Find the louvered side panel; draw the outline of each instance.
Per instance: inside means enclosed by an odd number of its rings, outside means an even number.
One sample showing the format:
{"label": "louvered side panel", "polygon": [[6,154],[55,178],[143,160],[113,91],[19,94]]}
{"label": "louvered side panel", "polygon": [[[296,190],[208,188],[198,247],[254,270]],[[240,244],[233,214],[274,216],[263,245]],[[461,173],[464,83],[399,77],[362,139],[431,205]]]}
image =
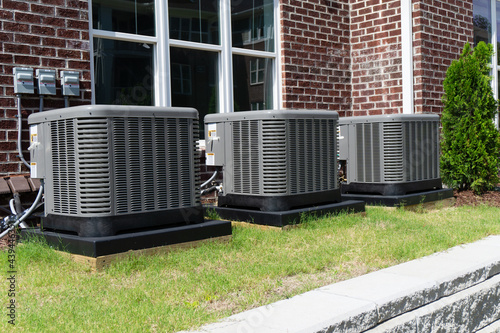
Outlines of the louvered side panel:
{"label": "louvered side panel", "polygon": [[400,182],[404,181],[404,165],[403,160],[404,158],[403,153],[404,149],[403,142],[403,127],[402,123],[383,123],[383,168],[384,182]]}
{"label": "louvered side panel", "polygon": [[305,131],[305,124],[303,119],[289,119],[288,144],[289,171],[290,187],[290,194],[298,194],[306,192],[306,180],[304,176],[305,172],[305,165],[304,165],[306,148],[305,147],[306,143],[303,139]]}
{"label": "louvered side panel", "polygon": [[155,118],[116,118],[113,122],[113,157],[115,169],[116,214],[125,214],[191,206],[196,202],[196,185],[191,173],[195,148],[192,136],[191,119]]}
{"label": "louvered side panel", "polygon": [[337,138],[336,140],[337,132],[336,120],[322,119],[290,119],[287,134],[288,151],[287,155],[288,163],[289,190],[290,194],[310,193],[313,192],[331,190],[337,188],[336,162]]}
{"label": "louvered side panel", "polygon": [[380,157],[381,152],[380,133],[380,123],[369,123],[365,124],[356,124],[357,148],[357,181],[362,182],[381,182],[381,161]]}
{"label": "louvered side panel", "polygon": [[177,130],[178,144],[180,149],[178,157],[178,172],[180,176],[180,185],[178,194],[180,198],[180,207],[187,207],[191,206],[191,200],[195,185],[191,176],[190,170],[192,170],[193,166],[191,162],[191,157],[193,153],[192,140],[189,129],[189,124],[187,119],[178,119],[178,126]]}
{"label": "louvered side panel", "polygon": [[115,214],[125,214],[129,212],[129,165],[128,154],[127,131],[126,118],[115,118],[112,120],[113,150],[114,178],[115,196]]}
{"label": "louvered side panel", "polygon": [[405,180],[410,181],[416,181],[434,179],[439,178],[439,122],[419,121],[417,122],[408,122],[404,124],[405,132]]}
{"label": "louvered side panel", "polygon": [[168,185],[167,158],[166,119],[155,119],[153,125],[154,129],[154,137],[153,139],[154,143],[153,147],[154,163],[155,176],[154,177],[154,183],[153,187],[155,192],[156,204],[157,209],[168,209],[168,198],[169,194]]}
{"label": "louvered side panel", "polygon": [[263,191],[264,194],[287,194],[287,177],[286,130],[286,120],[262,120],[262,147]]}
{"label": "louvered side panel", "polygon": [[179,146],[176,144],[177,140],[177,123],[176,119],[167,119],[167,128],[166,132],[167,138],[167,161],[168,183],[168,207],[180,207],[180,198],[177,194],[180,183],[180,171],[177,164],[177,157],[179,153]]}
{"label": "louvered side panel", "polygon": [[61,120],[51,122],[52,169],[53,183],[53,205],[54,213],[65,214],[78,214],[77,175],[77,168],[75,138],[75,130],[74,119],[69,120]]}
{"label": "louvered side panel", "polygon": [[253,120],[251,121],[237,121],[232,124],[233,131],[232,135],[233,141],[233,149],[234,165],[233,169],[234,193],[245,194],[262,194],[261,185],[261,170],[259,160],[260,156],[259,127],[259,120]]}
{"label": "louvered side panel", "polygon": [[79,169],[78,175],[80,191],[79,195],[80,215],[108,215],[112,213],[111,200],[111,175],[109,159],[109,135],[108,122],[106,118],[89,119],[83,118],[77,120],[77,157]]}
{"label": "louvered side panel", "polygon": [[[198,146],[199,138],[199,122],[196,118],[195,120],[190,120],[192,123],[193,131],[192,140],[192,144],[194,163],[194,195],[192,199],[192,204],[197,205],[201,204],[201,193],[200,195],[202,181],[201,183],[200,157],[201,152]],[[193,188],[190,189],[193,191]]]}

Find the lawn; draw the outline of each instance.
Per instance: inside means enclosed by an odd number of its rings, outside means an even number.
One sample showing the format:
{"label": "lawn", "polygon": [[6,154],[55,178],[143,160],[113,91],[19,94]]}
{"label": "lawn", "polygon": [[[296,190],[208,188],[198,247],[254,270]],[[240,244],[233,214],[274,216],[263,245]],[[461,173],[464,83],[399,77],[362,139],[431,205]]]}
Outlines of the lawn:
{"label": "lawn", "polygon": [[71,261],[40,242],[33,241],[16,247],[16,326],[8,324],[9,263],[6,250],[0,253],[3,278],[1,297],[3,311],[0,322],[0,331],[40,332],[173,332],[194,328],[238,312],[289,297],[328,284],[444,250],[459,244],[472,242],[493,234],[500,234],[500,208],[464,206],[425,212],[412,212],[401,209],[391,210],[380,207],[368,207],[365,215],[345,215],[316,218],[309,216],[306,222],[288,231],[259,230],[255,228],[235,227],[231,242],[207,242],[198,247],[149,257],[131,257],[97,273],[92,273],[88,267]]}

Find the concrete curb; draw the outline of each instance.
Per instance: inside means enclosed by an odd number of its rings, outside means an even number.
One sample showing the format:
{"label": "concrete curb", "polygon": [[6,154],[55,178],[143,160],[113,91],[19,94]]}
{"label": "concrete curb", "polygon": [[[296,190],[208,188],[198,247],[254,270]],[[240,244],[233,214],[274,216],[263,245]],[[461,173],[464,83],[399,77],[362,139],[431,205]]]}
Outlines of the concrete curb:
{"label": "concrete curb", "polygon": [[491,236],[474,243],[455,247],[446,251],[398,265],[349,280],[323,287],[291,298],[234,315],[219,322],[202,327],[197,333],[252,333],[331,332],[428,332],[436,330],[447,332],[474,332],[482,329],[480,333],[491,332],[500,332],[500,236]]}

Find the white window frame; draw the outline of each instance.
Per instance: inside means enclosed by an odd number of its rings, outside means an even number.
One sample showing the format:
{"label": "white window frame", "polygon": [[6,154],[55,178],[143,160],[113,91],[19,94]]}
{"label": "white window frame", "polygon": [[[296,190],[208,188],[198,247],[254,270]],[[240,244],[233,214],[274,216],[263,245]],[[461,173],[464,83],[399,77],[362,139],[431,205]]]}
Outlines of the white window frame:
{"label": "white window frame", "polygon": [[273,109],[280,109],[282,104],[281,62],[280,33],[280,10],[279,0],[273,0],[274,12],[274,52],[261,51],[232,47],[231,22],[231,11],[230,0],[220,0],[219,16],[220,20],[220,45],[207,44],[194,42],[170,39],[168,17],[168,1],[160,0],[155,0],[156,36],[147,36],[93,29],[92,22],[92,1],[89,1],[90,39],[92,92],[92,103],[95,104],[94,69],[94,56],[93,42],[94,38],[102,38],[132,42],[145,43],[153,48],[153,53],[155,101],[155,106],[172,106],[171,89],[170,56],[170,47],[175,47],[214,52],[218,53],[218,75],[219,109],[221,113],[234,111],[233,94],[233,84],[232,61],[233,55],[239,55],[273,59]]}

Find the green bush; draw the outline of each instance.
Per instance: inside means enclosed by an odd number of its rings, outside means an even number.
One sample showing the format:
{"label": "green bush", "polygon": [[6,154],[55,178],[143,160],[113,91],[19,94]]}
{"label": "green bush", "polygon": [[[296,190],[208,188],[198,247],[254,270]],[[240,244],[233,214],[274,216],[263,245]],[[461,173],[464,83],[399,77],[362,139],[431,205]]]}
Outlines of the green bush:
{"label": "green bush", "polygon": [[499,182],[498,175],[500,144],[499,134],[492,120],[497,112],[497,102],[494,97],[490,82],[491,80],[489,63],[493,53],[493,45],[480,42],[473,50],[467,42],[459,59],[453,62],[448,69],[444,83],[444,108],[442,116],[443,133],[441,163],[441,176],[444,184],[459,190],[472,190],[477,193],[481,193],[494,187]]}

